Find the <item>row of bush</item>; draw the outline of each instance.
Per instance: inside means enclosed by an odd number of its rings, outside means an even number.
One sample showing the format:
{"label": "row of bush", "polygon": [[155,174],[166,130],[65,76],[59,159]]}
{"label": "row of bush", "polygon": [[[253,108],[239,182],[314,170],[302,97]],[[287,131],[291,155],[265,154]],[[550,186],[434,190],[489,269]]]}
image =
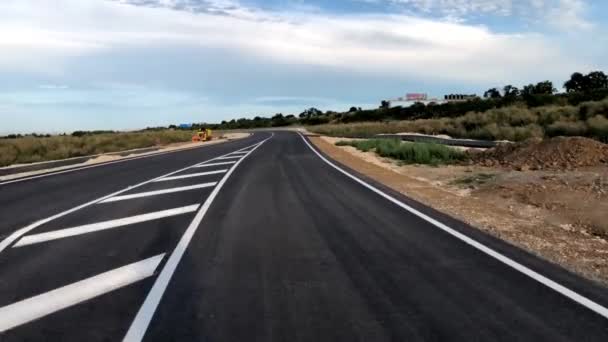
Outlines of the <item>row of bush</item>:
{"label": "row of bush", "polygon": [[192,131],[178,131],[164,130],[164,131],[128,133],[100,133],[89,135],[40,137],[28,136],[12,139],[0,140],[0,166],[5,166],[15,164],[28,163],[69,158],[90,155],[163,145],[172,143],[189,141],[192,135]]}
{"label": "row of bush", "polygon": [[519,108],[534,108],[546,106],[577,106],[584,102],[599,101],[608,97],[608,89],[595,89],[590,91],[580,92],[573,92],[558,94],[528,94],[513,96],[505,96],[497,98],[476,98],[471,100],[459,102],[435,103],[424,104],[419,102],[407,107],[399,107],[368,109],[364,110],[354,107],[345,112],[322,111],[315,108],[309,108],[298,115],[300,116],[277,114],[269,118],[257,116],[253,119],[243,118],[223,121],[219,124],[202,124],[213,129],[243,129],[277,127],[300,124],[310,126],[334,123],[376,122],[390,120],[406,120],[452,118],[458,117],[470,112],[484,112],[494,109],[515,106]]}
{"label": "row of bush", "polygon": [[584,136],[596,139],[608,143],[608,99],[601,101],[594,101],[581,103],[577,106],[558,106],[554,105],[531,108],[520,105],[491,109],[484,112],[470,112],[462,116],[450,118],[427,119],[340,124],[332,124],[312,126],[308,130],[321,134],[333,136],[367,138],[382,133],[414,132],[433,135],[444,134],[457,138],[521,141],[531,138],[537,138],[557,136]]}

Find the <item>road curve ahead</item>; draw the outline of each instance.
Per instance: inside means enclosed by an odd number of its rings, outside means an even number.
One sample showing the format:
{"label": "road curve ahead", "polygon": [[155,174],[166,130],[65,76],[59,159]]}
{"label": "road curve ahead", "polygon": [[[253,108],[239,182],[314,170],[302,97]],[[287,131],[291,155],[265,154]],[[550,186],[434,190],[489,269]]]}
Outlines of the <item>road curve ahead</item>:
{"label": "road curve ahead", "polygon": [[176,154],[0,186],[0,266],[0,341],[440,341],[608,341],[608,291],[398,194],[339,165],[318,153],[305,138],[294,132],[259,133],[242,141]]}

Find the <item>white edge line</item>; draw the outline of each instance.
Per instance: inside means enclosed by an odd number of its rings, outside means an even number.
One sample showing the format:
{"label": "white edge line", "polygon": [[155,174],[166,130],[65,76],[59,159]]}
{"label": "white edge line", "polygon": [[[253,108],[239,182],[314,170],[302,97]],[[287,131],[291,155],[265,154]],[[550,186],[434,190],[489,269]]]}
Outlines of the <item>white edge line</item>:
{"label": "white edge line", "polygon": [[136,193],[127,195],[111,197],[100,202],[101,203],[108,203],[127,200],[146,197],[179,192],[194,190],[216,186],[217,182],[209,182],[207,183],[199,184],[195,185],[171,188],[165,189],[146,192]]}
{"label": "white edge line", "polygon": [[60,239],[68,237],[122,227],[129,225],[146,222],[163,218],[180,215],[197,211],[200,205],[198,204],[177,208],[169,209],[156,212],[132,216],[119,219],[111,220],[90,224],[74,227],[61,229],[38,234],[25,236],[16,243],[13,247],[14,248]]}
{"label": "white edge line", "polygon": [[159,182],[176,180],[192,178],[196,177],[200,177],[210,175],[222,174],[228,171],[228,169],[221,169],[223,170],[218,170],[206,172],[198,173],[193,173],[182,175],[169,177],[165,177],[157,180],[155,180],[155,182]]}
{"label": "white edge line", "polygon": [[235,164],[221,180],[218,185],[206,200],[185,232],[157,278],[153,286],[133,321],[123,340],[127,342],[138,342],[142,340],[158,305],[181,259],[211,204],[227,180],[242,161],[246,158],[265,142],[273,137],[274,133],[268,138],[261,142],[246,155]]}
{"label": "white edge line", "polygon": [[533,279],[563,295],[604,317],[608,319],[608,308],[601,305],[577,293],[554,281],[519,263],[496,251],[457,231],[417,210],[407,205],[342,169],[327,159],[311,146],[309,142],[299,133],[302,139],[310,149],[326,163],[335,169],[372,191],[413,214],[419,217],[460,240]]}
{"label": "white edge line", "polygon": [[152,276],[165,255],[165,253],[106,272],[50,291],[0,308],[0,332],[4,332],[10,329],[53,313],[131,284]]}
{"label": "white edge line", "polygon": [[[158,179],[176,174],[194,167],[208,163],[217,159],[219,157],[215,157],[204,162],[195,164],[169,173],[149,180],[102,197],[91,201],[68,210],[49,217],[35,222],[14,232],[10,235],[0,242],[0,254],[12,243],[30,231],[44,224],[79,210],[100,202],[106,199],[153,182]],[[236,151],[241,151],[250,148],[259,144],[257,143],[238,150]],[[226,156],[227,154],[221,155]]]}

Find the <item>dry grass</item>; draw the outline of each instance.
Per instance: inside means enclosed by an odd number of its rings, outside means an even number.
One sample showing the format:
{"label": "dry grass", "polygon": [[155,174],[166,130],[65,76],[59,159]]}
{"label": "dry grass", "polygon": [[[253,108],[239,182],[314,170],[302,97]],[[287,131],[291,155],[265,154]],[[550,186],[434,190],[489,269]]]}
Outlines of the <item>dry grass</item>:
{"label": "dry grass", "polygon": [[520,141],[532,138],[541,138],[547,136],[584,136],[608,142],[608,98],[607,100],[583,103],[578,106],[547,106],[532,108],[528,108],[524,106],[514,106],[492,109],[482,113],[476,112],[470,112],[460,117],[401,121],[373,122],[345,124],[330,124],[308,127],[309,131],[329,136],[367,138],[382,133],[415,132],[425,134],[446,134],[456,138],[480,139],[485,140],[503,140]]}
{"label": "dry grass", "polygon": [[134,149],[165,145],[173,143],[190,141],[192,135],[191,131],[177,131],[166,130],[162,131],[151,131],[131,133],[112,133],[93,135],[88,135],[80,137],[66,136],[54,136],[46,138],[26,137],[14,139],[6,139],[0,140],[0,166],[6,166],[14,164],[29,163],[54,160]]}

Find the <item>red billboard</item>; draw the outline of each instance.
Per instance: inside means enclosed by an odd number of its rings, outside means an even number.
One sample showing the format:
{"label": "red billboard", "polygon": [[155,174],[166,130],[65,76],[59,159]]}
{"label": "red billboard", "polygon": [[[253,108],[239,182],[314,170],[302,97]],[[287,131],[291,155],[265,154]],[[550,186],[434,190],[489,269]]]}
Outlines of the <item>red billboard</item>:
{"label": "red billboard", "polygon": [[409,93],[407,94],[406,95],[406,100],[409,101],[423,101],[427,100],[428,97],[427,94],[423,93]]}

